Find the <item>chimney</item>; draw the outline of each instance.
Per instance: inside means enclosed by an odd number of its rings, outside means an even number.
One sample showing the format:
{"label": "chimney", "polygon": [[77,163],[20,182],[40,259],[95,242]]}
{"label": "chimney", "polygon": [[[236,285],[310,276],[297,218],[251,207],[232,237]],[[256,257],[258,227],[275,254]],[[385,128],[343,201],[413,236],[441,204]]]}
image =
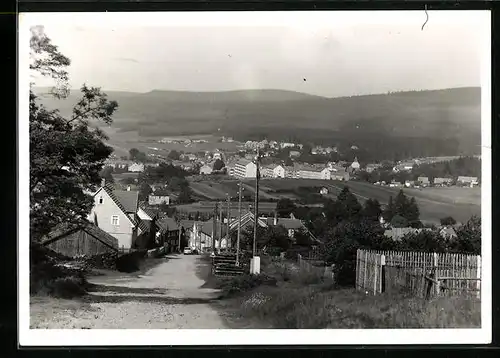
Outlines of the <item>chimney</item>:
{"label": "chimney", "polygon": [[275,211],[274,215],[274,219],[273,224],[275,227],[277,224],[277,212]]}
{"label": "chimney", "polygon": [[131,189],[130,185],[128,186],[127,187],[127,191],[130,191]]}
{"label": "chimney", "polygon": [[104,187],[105,185],[105,178],[102,178],[101,183],[101,187]]}

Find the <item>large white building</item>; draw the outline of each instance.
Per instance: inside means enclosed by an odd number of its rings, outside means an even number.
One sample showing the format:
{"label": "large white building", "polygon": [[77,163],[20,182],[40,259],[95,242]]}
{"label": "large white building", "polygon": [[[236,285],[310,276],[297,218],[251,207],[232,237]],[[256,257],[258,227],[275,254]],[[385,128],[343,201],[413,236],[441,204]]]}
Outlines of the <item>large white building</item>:
{"label": "large white building", "polygon": [[317,179],[330,180],[331,178],[331,174],[330,169],[326,167],[322,169],[311,167],[301,167],[303,168],[298,168],[297,173],[298,178],[305,179]]}
{"label": "large white building", "polygon": [[234,176],[240,178],[255,178],[256,176],[257,169],[256,164],[251,161],[247,160],[241,159],[234,165]]}

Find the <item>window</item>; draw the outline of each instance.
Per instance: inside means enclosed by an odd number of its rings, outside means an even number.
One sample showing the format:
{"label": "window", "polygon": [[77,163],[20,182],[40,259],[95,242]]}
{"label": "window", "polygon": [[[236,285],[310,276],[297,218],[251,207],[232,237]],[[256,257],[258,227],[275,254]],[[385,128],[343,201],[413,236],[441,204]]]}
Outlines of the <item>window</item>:
{"label": "window", "polygon": [[112,221],[112,225],[119,225],[119,219],[118,215],[113,215],[111,221]]}
{"label": "window", "polygon": [[102,195],[99,199],[99,204],[102,204],[103,202],[103,200]]}

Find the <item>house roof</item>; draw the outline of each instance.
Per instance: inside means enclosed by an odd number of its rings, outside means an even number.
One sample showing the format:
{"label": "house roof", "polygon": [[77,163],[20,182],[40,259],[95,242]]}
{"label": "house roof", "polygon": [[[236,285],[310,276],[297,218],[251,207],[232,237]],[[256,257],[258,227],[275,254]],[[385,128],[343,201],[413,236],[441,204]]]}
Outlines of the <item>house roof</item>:
{"label": "house roof", "polygon": [[448,182],[453,180],[451,178],[447,178],[437,177],[438,178],[434,178],[434,182]]}
{"label": "house roof", "polygon": [[[296,229],[305,228],[301,220],[297,219],[287,218],[277,218],[277,225],[285,227],[287,229]],[[274,225],[274,218],[270,217],[266,220],[267,225],[271,226]]]}
{"label": "house roof", "polygon": [[170,217],[166,216],[161,218],[157,221],[157,224],[160,230],[160,232],[174,231],[179,229],[179,227],[175,220],[176,219],[174,219]]}
{"label": "house roof", "polygon": [[443,227],[441,228],[440,229],[440,233],[452,236],[456,236],[456,232],[453,227]]}
{"label": "house roof", "polygon": [[411,233],[415,233],[416,234],[421,232],[425,230],[431,230],[429,229],[420,229],[408,227],[403,227],[405,228],[394,228],[387,230],[385,230],[384,235],[385,236],[392,239],[396,240],[400,239],[404,236]]}
{"label": "house roof", "polygon": [[137,212],[138,208],[138,197],[139,191],[112,190],[114,191],[107,190],[108,194],[116,201],[114,202],[120,203],[123,211],[127,213],[133,213]]}
{"label": "house roof", "polygon": [[[220,219],[215,222],[217,226],[216,230],[213,230],[213,222],[214,221],[210,220],[208,221],[202,222],[200,228],[201,232],[208,236],[212,237],[213,232],[216,232],[216,237],[218,237],[220,233],[219,232],[219,226],[221,223]],[[227,224],[226,224],[222,222],[222,236],[226,236],[227,230]]]}
{"label": "house roof", "polygon": [[185,229],[191,229],[194,225],[196,221],[194,220],[181,220],[180,222],[181,226]]}
{"label": "house roof", "polygon": [[155,209],[145,206],[141,206],[140,208],[152,219],[159,216],[159,210]]}
{"label": "house roof", "polygon": [[69,224],[65,223],[57,226],[42,240],[42,245],[47,245],[53,242],[63,238],[73,233],[80,231],[84,231],[95,238],[103,243],[107,246],[114,249],[118,249],[118,240],[95,225],[89,222],[88,223],[74,224]]}
{"label": "house roof", "polygon": [[473,181],[477,181],[478,178],[477,177],[465,176],[458,176],[458,181],[468,181],[472,182]]}

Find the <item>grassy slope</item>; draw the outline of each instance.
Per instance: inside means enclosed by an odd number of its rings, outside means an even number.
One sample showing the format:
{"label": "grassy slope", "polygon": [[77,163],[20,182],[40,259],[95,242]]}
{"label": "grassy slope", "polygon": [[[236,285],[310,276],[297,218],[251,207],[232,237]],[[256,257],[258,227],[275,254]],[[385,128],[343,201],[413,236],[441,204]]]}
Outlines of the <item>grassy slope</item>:
{"label": "grassy slope", "polygon": [[353,289],[339,289],[334,287],[331,282],[323,281],[320,273],[300,271],[294,262],[280,263],[272,263],[263,256],[261,269],[264,274],[275,279],[276,284],[262,284],[252,277],[231,279],[221,279],[213,285],[222,289],[224,301],[235,318],[258,320],[270,328],[293,329],[319,329],[323,328],[344,329],[391,328],[473,328],[481,326],[481,313],[480,300],[470,297],[449,297],[435,299],[428,301],[398,293],[373,296]]}
{"label": "grassy slope", "polygon": [[[480,197],[470,192],[478,189],[462,188],[451,188],[455,190],[426,189],[421,191],[417,190],[404,190],[407,195],[415,197],[419,206],[422,220],[437,222],[444,216],[450,215],[460,222],[465,222],[473,215],[481,215]],[[301,186],[307,186],[311,187],[322,186],[328,187],[331,194],[336,196],[346,184],[356,196],[360,202],[364,202],[367,198],[377,199],[381,204],[387,204],[390,196],[395,197],[400,190],[395,188],[382,187],[363,182],[353,181],[346,182],[300,179],[274,179],[272,180],[263,180],[260,192],[260,199],[265,200],[270,198],[289,197],[287,193],[283,194],[270,192],[266,192],[266,188],[274,190],[281,189],[295,189]],[[235,187],[236,181],[227,180],[220,183],[212,183],[208,181],[192,183],[193,189],[203,195],[215,199],[225,200],[225,193],[229,192],[235,195]],[[248,187],[248,192],[253,196],[254,190]],[[465,199],[460,199],[461,194]],[[250,186],[254,183],[248,182]]]}

